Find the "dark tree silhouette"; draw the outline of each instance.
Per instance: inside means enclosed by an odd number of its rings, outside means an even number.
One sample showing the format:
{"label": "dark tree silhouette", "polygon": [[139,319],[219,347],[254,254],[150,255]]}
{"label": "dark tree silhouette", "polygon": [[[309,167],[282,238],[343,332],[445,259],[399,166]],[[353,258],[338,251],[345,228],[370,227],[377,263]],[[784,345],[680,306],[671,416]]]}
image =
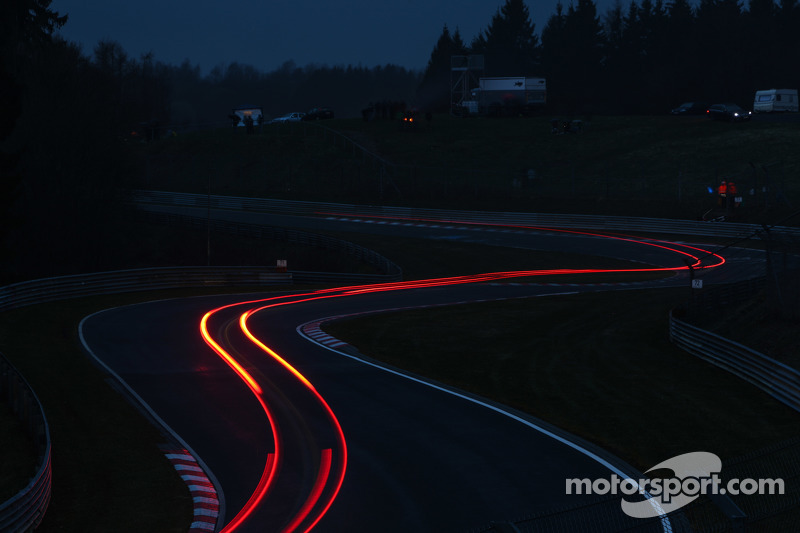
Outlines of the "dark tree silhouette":
{"label": "dark tree silhouette", "polygon": [[9,252],[6,240],[11,226],[10,211],[24,174],[19,167],[21,156],[25,148],[24,144],[9,142],[18,126],[18,121],[23,112],[24,94],[28,92],[29,86],[25,73],[31,61],[45,49],[52,45],[52,33],[66,24],[67,18],[50,9],[51,0],[10,0],[0,3],[0,262],[7,264]]}
{"label": "dark tree silhouette", "polygon": [[773,73],[781,71],[781,52],[780,33],[777,16],[778,8],[773,0],[750,0],[749,9],[745,16],[745,23],[749,31],[742,36],[747,42],[746,49],[747,55],[741,59],[753,65],[753,81],[757,86],[765,88],[771,87],[775,82]]}
{"label": "dark tree silhouette", "polygon": [[670,74],[668,95],[671,99],[670,108],[686,101],[698,101],[705,102],[712,99],[712,95],[700,84],[698,70],[702,67],[696,63],[696,48],[693,38],[695,34],[695,20],[694,11],[688,0],[673,0],[667,7],[667,16],[664,39],[668,48],[667,67]]}
{"label": "dark tree silhouette", "polygon": [[619,92],[631,83],[634,76],[635,66],[639,61],[639,55],[635,47],[630,46],[630,19],[638,19],[638,8],[634,2],[629,5],[627,16],[624,12],[622,5],[618,0],[615,5],[610,8],[604,16],[604,31],[606,36],[604,54],[605,59],[604,70],[604,76],[608,81],[603,90],[604,100],[607,104],[606,110],[616,113],[628,113],[632,111],[631,100],[618,98]]}
{"label": "dark tree silhouette", "polygon": [[274,71],[262,73],[251,66],[237,63],[216,66],[204,77],[188,62],[169,70],[171,111],[171,125],[185,129],[206,128],[226,124],[232,107],[244,104],[260,106],[268,118],[296,111],[304,112],[313,107],[331,107],[339,118],[360,116],[361,110],[371,102],[386,100],[401,100],[411,102],[420,83],[420,73],[390,64],[369,68],[351,65],[334,67],[314,65],[299,67],[292,61],[287,61]]}
{"label": "dark tree silhouette", "polygon": [[604,32],[596,12],[596,7],[592,0],[578,0],[577,4],[572,4],[564,15],[562,4],[558,3],[556,13],[549,20],[542,34],[543,57],[542,61],[544,74],[548,79],[548,101],[561,111],[571,113],[590,113],[600,110],[600,106],[603,101],[603,91],[602,64],[606,47]]}
{"label": "dark tree silhouette", "polygon": [[[570,113],[594,112],[617,113],[661,113],[684,101],[712,101],[733,100],[747,106],[757,88],[778,87],[797,87],[800,83],[800,72],[785,66],[800,62],[800,5],[797,0],[750,0],[747,11],[740,0],[701,0],[695,10],[689,0],[633,0],[625,5],[620,0],[603,15],[601,25],[594,0],[577,0],[566,7],[560,2],[542,30],[540,46],[523,1],[509,0],[493,16],[487,29],[474,36],[469,52],[486,54],[486,75],[543,74],[548,80],[548,104],[554,111]],[[438,57],[443,46],[438,42],[431,57]]]}
{"label": "dark tree silhouette", "polygon": [[67,15],[61,15],[49,8],[53,0],[10,0],[0,4],[0,49],[2,49],[4,62],[12,61],[31,53],[38,46],[50,44],[53,32],[61,28],[68,19]]}
{"label": "dark tree silhouette", "polygon": [[417,103],[421,108],[435,112],[449,112],[450,106],[451,64],[451,56],[466,54],[466,48],[457,28],[452,36],[446,24],[432,52],[417,92]]}
{"label": "dark tree silhouette", "polygon": [[566,15],[563,10],[563,4],[559,1],[556,6],[556,11],[548,20],[542,32],[542,70],[548,81],[548,105],[552,108],[563,108],[573,98],[569,94],[569,82],[568,78],[570,66],[563,60],[561,54],[567,48],[569,41],[566,24]]}
{"label": "dark tree silhouette", "polygon": [[[751,64],[743,62],[744,46],[742,37],[745,29],[743,25],[742,6],[739,0],[701,0],[696,11],[696,61],[700,61],[704,68],[697,71],[703,86],[708,88],[721,101],[736,101],[745,98],[743,87],[751,83],[753,73]],[[748,88],[747,92],[752,99],[752,92]]]}
{"label": "dark tree silhouette", "polygon": [[[461,36],[444,27],[423,73],[388,64],[374,67],[309,65],[301,68],[291,61],[266,74],[240,62],[217,66],[205,76],[187,60],[178,67],[159,63],[151,52],[136,59],[127,55],[118,42],[98,42],[92,58],[83,57],[79,47],[52,36],[67,20],[50,9],[50,0],[14,0],[0,3],[0,227],[4,257],[0,274],[8,278],[78,271],[106,267],[109,254],[97,247],[115,240],[113,221],[125,215],[116,192],[138,171],[128,158],[124,136],[142,122],[157,122],[169,127],[198,128],[224,125],[232,107],[246,103],[262,106],[267,116],[316,107],[333,107],[337,117],[356,117],[369,102],[401,102],[443,111],[449,107],[450,56],[466,52]],[[548,81],[548,104],[555,113],[663,113],[682,101],[734,101],[748,108],[757,88],[800,88],[800,31],[800,6],[796,0],[749,0],[745,9],[743,0],[701,0],[695,10],[689,0],[637,0],[614,5],[600,20],[594,0],[574,0],[567,9],[559,3],[542,30],[540,43],[523,0],[507,0],[472,42],[470,52],[486,54],[487,75],[544,75]]]}
{"label": "dark tree silhouette", "polygon": [[[11,134],[22,111],[22,93],[25,88],[24,69],[33,57],[52,44],[52,33],[66,24],[67,16],[60,15],[49,8],[52,0],[11,0],[0,3],[0,96],[2,100],[0,107],[0,143],[4,142]],[[0,193],[1,201],[6,201],[12,197],[13,187],[12,173],[17,155],[9,152],[5,144],[0,151],[0,170],[3,179]]]}
{"label": "dark tree silhouette", "polygon": [[800,73],[797,68],[787,67],[787,65],[797,65],[800,60],[800,21],[800,3],[796,0],[780,0],[777,14],[780,51],[776,56],[779,60],[780,67],[776,67],[772,73],[774,83],[770,86],[782,85],[786,87],[797,88],[800,84]]}
{"label": "dark tree silhouette", "polygon": [[533,76],[539,74],[540,66],[540,51],[538,37],[535,32],[535,26],[530,17],[529,9],[522,0],[506,0],[505,4],[497,11],[487,29],[474,38],[471,44],[471,53],[484,55],[486,59],[486,73],[491,76]]}

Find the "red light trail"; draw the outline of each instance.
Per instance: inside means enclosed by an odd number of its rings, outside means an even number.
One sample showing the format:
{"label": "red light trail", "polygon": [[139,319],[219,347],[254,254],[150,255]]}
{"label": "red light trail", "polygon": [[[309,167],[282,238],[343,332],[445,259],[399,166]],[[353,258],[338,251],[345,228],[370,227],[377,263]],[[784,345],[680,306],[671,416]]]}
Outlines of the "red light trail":
{"label": "red light trail", "polygon": [[[202,337],[208,345],[242,380],[257,398],[269,422],[275,448],[269,453],[257,487],[244,506],[222,531],[232,533],[253,514],[268,498],[269,493],[274,487],[278,470],[284,454],[276,418],[265,398],[265,385],[213,337],[209,330],[209,321],[221,311],[239,307],[243,309],[238,318],[239,329],[252,346],[285,369],[311,396],[326,415],[335,435],[336,449],[322,448],[314,483],[303,503],[282,529],[286,533],[310,531],[323,517],[333,503],[343,483],[347,464],[347,448],[344,432],[332,409],[310,381],[284,358],[253,333],[248,326],[248,320],[262,310],[316,300],[374,293],[485,282],[513,278],[573,274],[636,272],[662,272],[705,269],[722,265],[726,261],[722,256],[698,247],[655,239],[640,239],[629,235],[588,233],[578,231],[515,225],[434,220],[439,223],[445,222],[465,225],[498,226],[598,237],[654,247],[684,256],[685,266],[624,269],[553,269],[497,272],[432,279],[405,281],[331,288],[229,304],[209,311],[201,318],[200,329]],[[433,220],[415,219],[415,221],[432,222]]]}

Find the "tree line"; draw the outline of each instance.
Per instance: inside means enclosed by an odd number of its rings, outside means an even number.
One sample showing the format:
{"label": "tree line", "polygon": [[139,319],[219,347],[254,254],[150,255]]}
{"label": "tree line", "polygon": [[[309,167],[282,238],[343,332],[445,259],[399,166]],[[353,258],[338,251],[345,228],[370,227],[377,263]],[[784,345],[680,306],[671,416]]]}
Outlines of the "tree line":
{"label": "tree line", "polygon": [[278,69],[265,73],[251,66],[235,62],[214,67],[206,76],[202,75],[199,67],[187,60],[177,67],[170,67],[167,72],[171,93],[170,123],[180,128],[190,128],[195,125],[206,126],[217,123],[229,114],[233,106],[252,105],[262,107],[265,117],[275,117],[290,112],[304,112],[314,107],[331,107],[338,117],[356,117],[371,103],[383,101],[406,101],[410,104],[419,83],[420,73],[400,66],[389,64],[374,67],[310,65],[299,67],[292,61],[286,61]]}
{"label": "tree line", "polygon": [[524,0],[507,0],[494,16],[487,28],[466,44],[457,29],[452,33],[446,25],[435,46],[423,76],[420,94],[433,101],[440,111],[449,107],[450,56],[455,55],[484,54],[486,76],[541,76],[547,78],[549,108],[561,112],[634,114],[662,113],[684,101],[733,101],[750,108],[755,90],[771,88],[799,88],[800,72],[794,66],[800,62],[800,6],[796,0],[750,0],[747,7],[739,0],[701,0],[695,7],[686,0],[634,0],[625,5],[621,0],[600,16],[593,0],[575,0],[566,8],[560,2],[538,35]]}
{"label": "tree line", "polygon": [[121,246],[118,257],[99,250],[111,241],[125,241],[113,223],[96,223],[129,217],[119,191],[144,173],[123,142],[142,123],[185,129],[225,125],[232,108],[244,104],[261,106],[268,117],[318,106],[332,107],[338,116],[358,116],[369,103],[405,102],[428,111],[449,111],[451,81],[450,62],[453,55],[484,54],[487,76],[545,76],[548,81],[548,104],[553,113],[662,113],[683,100],[735,101],[748,106],[756,89],[800,86],[800,10],[797,0],[750,0],[746,10],[740,0],[701,0],[695,8],[685,0],[634,0],[626,5],[619,3],[599,17],[593,0],[576,0],[566,8],[559,4],[538,35],[524,0],[508,0],[469,44],[445,25],[425,69],[413,70],[390,64],[374,67],[309,65],[302,68],[289,61],[267,74],[240,62],[219,66],[204,74],[188,60],[177,66],[164,64],[151,54],[131,58],[118,42],[101,41],[88,53],[57,35],[68,19],[50,8],[51,0],[11,0],[0,4],[0,192],[0,276],[5,280],[109,268],[122,265],[137,248]]}
{"label": "tree line", "polygon": [[262,105],[267,116],[340,102],[337,111],[357,115],[370,99],[401,99],[413,97],[420,73],[391,65],[376,67],[298,67],[289,61],[269,74],[238,63],[213,68],[206,76],[188,61],[178,66],[168,65],[147,54],[133,58],[115,40],[102,40],[88,53],[57,35],[69,18],[51,9],[51,0],[11,0],[0,2],[0,222],[0,285],[15,281],[58,275],[149,265],[148,243],[142,243],[123,193],[146,173],[141,162],[129,148],[132,136],[143,124],[161,129],[225,126],[232,108],[242,104]]}

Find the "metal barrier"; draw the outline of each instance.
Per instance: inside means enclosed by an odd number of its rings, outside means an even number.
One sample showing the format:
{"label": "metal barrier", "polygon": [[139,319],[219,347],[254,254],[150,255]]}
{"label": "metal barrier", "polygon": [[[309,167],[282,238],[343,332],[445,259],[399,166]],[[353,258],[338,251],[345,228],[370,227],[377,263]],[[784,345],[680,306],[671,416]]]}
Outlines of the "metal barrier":
{"label": "metal barrier", "polygon": [[[639,232],[720,237],[727,238],[744,238],[765,231],[761,225],[751,224],[656,218],[539,213],[444,210],[406,207],[372,206],[332,203],[282,200],[141,190],[132,192],[132,200],[138,204],[151,204],[238,210],[313,216],[386,217],[405,219],[438,221],[444,223],[458,221],[489,224],[561,228],[590,228],[598,230],[630,231],[634,228]],[[800,227],[773,227],[774,230],[800,238]]]}
{"label": "metal barrier", "polygon": [[696,326],[702,326],[704,320],[713,315],[710,311],[724,309],[733,305],[751,300],[767,288],[767,278],[763,276],[753,278],[692,291],[691,297],[681,309],[681,316],[688,322]]}
{"label": "metal barrier", "polygon": [[[279,236],[292,242],[342,249],[383,269],[385,274],[371,275],[304,272],[285,273],[266,268],[238,267],[185,267],[140,269],[68,276],[23,282],[0,288],[0,311],[73,297],[167,288],[270,284],[297,281],[310,283],[348,281],[354,283],[400,279],[402,273],[397,265],[373,251],[346,241],[298,231],[172,215],[159,215],[167,220],[195,226],[212,224],[215,229],[253,236],[274,238]],[[146,191],[136,191],[133,195],[135,202],[227,209],[253,210],[321,216],[360,216],[408,218],[445,222],[464,221],[486,224],[502,224],[570,228],[588,228],[629,231],[634,227],[641,232],[685,234],[724,237],[743,237],[759,232],[762,228],[755,225],[625,217],[603,217],[584,215],[452,211],[378,206],[371,207],[312,202],[302,202]],[[670,339],[677,345],[749,381],[796,410],[800,410],[800,373],[760,353],[679,320],[670,314]],[[51,487],[51,449],[49,431],[37,398],[26,382],[27,388],[41,416],[36,435],[43,434],[46,443],[41,454],[41,466],[29,485],[12,499],[0,504],[0,531],[28,531],[40,522],[49,502]],[[785,233],[800,236],[800,228],[779,228]],[[0,364],[0,378],[12,373]],[[5,382],[0,381],[1,393]]]}
{"label": "metal barrier", "polygon": [[137,291],[192,287],[259,285],[282,283],[292,283],[292,273],[275,272],[275,268],[239,267],[166,267],[164,268],[150,268],[105,272],[58,277],[27,281],[0,288],[0,311],[7,310],[29,305],[77,297]]}
{"label": "metal barrier", "polygon": [[[168,213],[142,212],[138,214],[147,221],[161,224],[199,229],[249,237],[274,240],[316,247],[328,250],[342,252],[377,269],[381,274],[325,273],[326,281],[335,282],[339,278],[352,281],[361,279],[365,283],[392,281],[402,280],[402,268],[382,255],[370,249],[342,239],[298,230],[201,217]],[[307,282],[314,277],[304,276],[299,272],[295,272],[295,276],[301,275]]]}
{"label": "metal barrier", "polygon": [[[266,269],[231,267],[185,267],[181,268],[153,268],[69,276],[28,281],[0,288],[0,312],[29,305],[82,296],[167,288],[225,285],[245,285],[287,283],[292,283],[292,274]],[[29,484],[9,500],[0,503],[0,531],[10,533],[31,531],[40,524],[49,503],[52,485],[51,445],[48,425],[41,405],[33,390],[11,364],[0,355],[0,400],[7,400],[12,409],[24,424],[26,431],[36,445],[40,466]]]}
{"label": "metal barrier", "polygon": [[[215,222],[216,229],[257,237],[281,238],[288,241],[344,251],[383,270],[386,274],[366,274],[311,272],[280,272],[274,267],[169,267],[136,269],[65,276],[27,281],[0,288],[0,312],[31,305],[78,297],[148,290],[218,286],[249,286],[300,283],[369,283],[399,280],[403,273],[397,265],[372,250],[344,241],[310,233],[251,225]],[[11,499],[0,504],[0,531],[13,533],[33,530],[41,522],[50,500],[52,473],[50,436],[43,410],[33,391],[14,368],[0,355],[0,400],[6,395],[15,413],[20,416],[33,440],[37,443],[41,464],[36,474],[29,484]],[[195,218],[168,215],[167,219],[190,225],[199,224]]]}
{"label": "metal barrier", "polygon": [[[58,277],[23,282],[0,288],[0,312],[30,305],[78,297],[126,292],[189,287],[270,285],[297,282],[306,283],[346,282],[358,283],[387,281],[387,276],[378,274],[372,275],[313,272],[279,272],[274,268],[236,267],[175,267],[171,268],[149,268]],[[6,400],[23,422],[29,434],[37,445],[40,467],[30,483],[11,499],[0,504],[0,531],[13,533],[33,530],[41,522],[50,500],[52,475],[50,434],[42,407],[31,388],[18,372],[0,354],[0,400]]]}
{"label": "metal barrier", "polygon": [[778,400],[795,410],[800,411],[800,372],[761,353],[735,342],[677,319],[672,311],[670,315],[669,324],[670,341],[690,353],[734,374],[760,388]]}
{"label": "metal barrier", "polygon": [[11,533],[32,531],[40,524],[50,501],[52,485],[51,443],[48,425],[41,405],[33,390],[18,371],[0,353],[0,400],[7,401],[14,413],[22,422],[26,432],[36,446],[38,466],[37,471],[28,484],[12,498],[0,504],[0,531]]}

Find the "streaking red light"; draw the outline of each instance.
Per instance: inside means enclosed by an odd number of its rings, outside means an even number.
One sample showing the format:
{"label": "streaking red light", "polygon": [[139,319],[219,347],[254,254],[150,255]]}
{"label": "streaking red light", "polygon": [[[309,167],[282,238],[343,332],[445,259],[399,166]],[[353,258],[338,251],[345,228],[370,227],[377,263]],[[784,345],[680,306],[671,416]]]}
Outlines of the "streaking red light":
{"label": "streaking red light", "polygon": [[[292,521],[283,531],[287,533],[295,531],[309,515],[313,507],[319,500],[328,478],[330,472],[332,460],[332,451],[329,449],[323,449],[321,455],[320,465],[316,481],[308,498],[300,510]],[[310,531],[320,520],[324,513],[321,513],[316,519],[303,530],[305,532]]]}
{"label": "streaking red light", "polygon": [[[343,483],[347,460],[347,449],[343,431],[331,408],[308,380],[282,357],[253,335],[247,327],[247,319],[257,311],[274,306],[295,302],[280,302],[287,295],[262,300],[227,305],[207,312],[201,320],[200,328],[202,337],[215,353],[223,359],[245,383],[255,395],[267,416],[273,435],[275,451],[269,454],[258,485],[249,499],[236,516],[223,528],[223,532],[233,532],[253,514],[258,506],[263,502],[274,482],[278,465],[282,459],[282,450],[275,418],[263,397],[263,389],[254,376],[245,370],[243,366],[211,336],[208,325],[210,318],[221,310],[240,305],[251,305],[272,300],[277,302],[271,305],[256,307],[240,315],[239,320],[240,329],[248,340],[283,366],[312,393],[323,408],[335,428],[338,442],[340,448],[337,474],[333,477],[332,488],[326,492],[326,499],[321,498],[327,482],[331,479],[332,461],[331,449],[323,452],[318,480],[319,488],[315,487],[300,510],[303,516],[297,515],[289,522],[292,527],[284,531],[293,531],[304,522],[311,522],[306,531],[310,530],[324,515],[331,506]],[[317,299],[333,296],[316,296]]]}
{"label": "streaking red light", "polygon": [[[270,423],[275,445],[274,453],[269,453],[258,486],[244,507],[222,531],[231,532],[240,526],[264,501],[274,481],[278,465],[283,457],[275,419],[264,399],[263,387],[250,372],[215,340],[209,332],[208,322],[215,313],[236,306],[249,308],[239,315],[238,325],[242,333],[254,346],[277,362],[311,393],[326,413],[335,431],[338,447],[336,451],[330,448],[322,449],[319,468],[314,484],[303,504],[284,529],[286,533],[297,531],[310,531],[322,518],[333,503],[343,483],[347,464],[347,448],[344,433],[332,409],[310,381],[284,358],[249,330],[248,320],[259,311],[313,300],[345,297],[353,295],[482,282],[514,278],[574,274],[676,271],[717,267],[725,262],[724,257],[698,247],[653,239],[643,239],[621,234],[603,234],[520,225],[490,224],[448,220],[404,219],[400,217],[382,217],[394,219],[470,225],[511,227],[607,238],[660,248],[681,255],[687,259],[686,266],[625,269],[556,269],[495,272],[442,278],[329,288],[303,293],[284,295],[226,305],[210,311],[203,316],[200,326],[202,337],[215,353],[222,358],[245,383],[258,399]],[[341,455],[335,461],[334,453]]]}
{"label": "streaking red light", "polygon": [[201,320],[200,328],[203,339],[245,382],[257,396],[261,395],[263,391],[259,385],[247,371],[226,351],[214,340],[208,332],[207,325],[208,319],[219,309],[215,309],[205,314]]}
{"label": "streaking red light", "polygon": [[[272,307],[285,305],[292,303],[330,297],[331,296],[318,296],[313,298],[304,298],[290,302],[280,302],[250,310],[240,315],[240,327],[248,339],[284,367],[302,383],[314,396],[319,404],[325,411],[335,430],[341,456],[338,468],[338,475],[333,483],[333,487],[324,503],[311,524],[305,531],[309,531],[324,515],[333,503],[343,483],[347,462],[347,447],[344,432],[337,418],[327,402],[311,383],[311,382],[284,359],[252,334],[247,325],[247,320],[257,312]],[[321,500],[320,495],[327,481],[330,468],[331,457],[330,450],[323,451],[320,473],[325,468],[325,478],[318,477],[317,483],[322,483],[318,490],[316,484],[303,507],[291,523],[284,531],[288,532],[292,531],[308,517],[313,509]]]}
{"label": "streaking red light", "polygon": [[247,385],[255,395],[269,421],[274,444],[274,453],[267,453],[267,459],[259,481],[253,493],[241,510],[226,526],[222,531],[228,532],[233,531],[250,516],[255,509],[265,497],[275,478],[277,471],[277,462],[281,452],[280,441],[274,417],[262,396],[263,390],[249,373],[225,350],[213,339],[208,331],[208,320],[215,313],[230,306],[225,306],[210,311],[203,316],[200,327],[203,339],[234,371]]}

